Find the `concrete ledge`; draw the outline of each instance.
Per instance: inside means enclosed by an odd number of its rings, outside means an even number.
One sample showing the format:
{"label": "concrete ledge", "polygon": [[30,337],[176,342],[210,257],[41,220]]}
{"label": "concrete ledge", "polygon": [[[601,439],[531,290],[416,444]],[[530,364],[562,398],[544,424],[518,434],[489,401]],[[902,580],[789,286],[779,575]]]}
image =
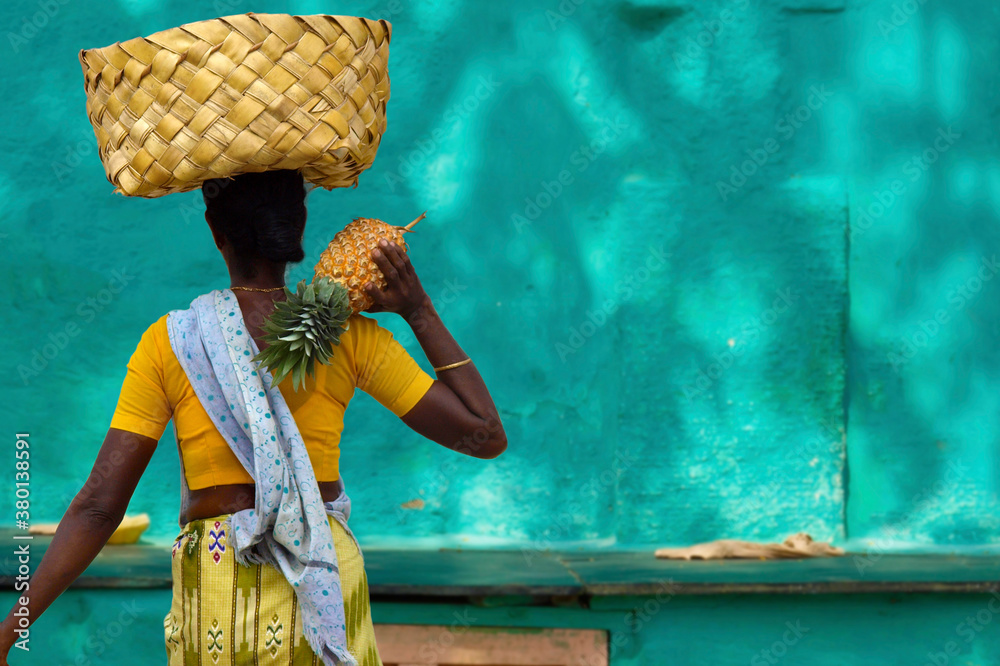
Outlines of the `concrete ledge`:
{"label": "concrete ledge", "polygon": [[[365,548],[366,569],[373,598],[474,598],[515,596],[556,600],[567,598],[641,595],[657,595],[902,593],[974,593],[1000,590],[1000,558],[945,555],[847,555],[843,557],[776,561],[744,560],[689,561],[657,560],[650,551],[635,552],[619,551],[558,553],[522,550],[407,550]],[[136,544],[106,547],[72,587],[77,588],[169,588],[171,554],[168,546]],[[8,554],[0,566],[0,589],[13,589],[18,563]],[[30,542],[32,569],[40,562],[51,537],[37,537]]]}

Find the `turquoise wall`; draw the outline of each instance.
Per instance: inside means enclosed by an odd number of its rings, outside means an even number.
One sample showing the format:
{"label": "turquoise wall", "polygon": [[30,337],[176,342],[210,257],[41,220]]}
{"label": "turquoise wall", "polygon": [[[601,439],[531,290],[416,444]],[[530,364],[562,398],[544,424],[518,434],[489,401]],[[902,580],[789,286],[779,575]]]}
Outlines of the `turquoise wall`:
{"label": "turquoise wall", "polygon": [[885,544],[995,545],[1000,534],[998,440],[996,414],[998,360],[994,342],[1000,315],[996,276],[1000,204],[1000,163],[997,130],[1000,90],[992,63],[1000,57],[996,35],[1000,9],[993,3],[921,3],[916,13],[873,4],[859,11],[857,26],[847,34],[848,72],[856,89],[856,102],[842,120],[852,133],[843,158],[852,166],[852,225],[848,450],[851,473],[847,518],[850,533]]}
{"label": "turquoise wall", "polygon": [[[497,461],[467,460],[419,438],[360,392],[348,413],[341,466],[356,508],[351,520],[365,543],[498,545],[529,548],[669,545],[719,538],[779,539],[797,530],[864,549],[993,548],[1000,542],[996,413],[1000,360],[992,341],[1000,321],[995,281],[1000,189],[997,5],[969,0],[946,3],[824,0],[461,2],[174,2],[112,2],[97,7],[70,0],[20,0],[3,5],[6,105],[2,105],[3,280],[10,376],[0,410],[0,431],[32,434],[35,521],[57,521],[84,480],[109,424],[127,361],[142,331],[159,316],[227,283],[223,262],[212,244],[198,192],[145,201],[113,195],[96,155],[76,52],[190,21],[245,11],[352,13],[393,21],[389,127],[375,165],[353,190],[310,193],[306,262],[291,271],[290,280],[307,277],[319,252],[342,225],[359,214],[402,223],[429,211],[411,242],[414,262],[445,320],[488,380],[509,432],[510,450]],[[169,429],[129,508],[153,516],[149,539],[168,541],[178,530],[179,467]],[[410,333],[393,316],[377,315],[428,368]]]}

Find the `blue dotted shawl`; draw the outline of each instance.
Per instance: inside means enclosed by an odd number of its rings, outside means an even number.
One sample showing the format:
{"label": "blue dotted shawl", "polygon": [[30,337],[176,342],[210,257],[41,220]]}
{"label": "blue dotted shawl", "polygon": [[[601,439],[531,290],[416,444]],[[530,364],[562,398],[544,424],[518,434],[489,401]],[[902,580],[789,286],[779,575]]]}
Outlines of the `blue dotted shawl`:
{"label": "blue dotted shawl", "polygon": [[235,546],[235,557],[238,565],[269,564],[279,569],[295,589],[302,615],[305,636],[312,649],[328,666],[357,665],[347,648],[344,605],[337,558],[327,517],[332,516],[353,536],[347,526],[351,501],[343,491],[335,501],[324,503],[304,444],[291,412],[278,387],[272,385],[271,373],[251,360],[260,351],[248,331],[234,292],[217,289],[194,300],[190,309],[170,311],[167,322],[171,346],[202,405],[245,469],[255,480],[255,507],[230,514],[227,520],[228,543]]}

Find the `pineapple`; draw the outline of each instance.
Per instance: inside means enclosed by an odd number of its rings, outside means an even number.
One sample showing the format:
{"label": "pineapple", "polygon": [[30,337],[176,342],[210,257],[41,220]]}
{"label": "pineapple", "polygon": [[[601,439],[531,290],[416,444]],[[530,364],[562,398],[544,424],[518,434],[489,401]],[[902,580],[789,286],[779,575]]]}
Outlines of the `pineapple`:
{"label": "pineapple", "polygon": [[377,219],[357,218],[336,234],[329,246],[322,254],[314,270],[315,276],[326,276],[344,285],[348,289],[351,308],[355,314],[364,311],[372,306],[371,298],[362,289],[367,282],[374,282],[380,289],[386,286],[385,278],[371,257],[371,253],[382,239],[394,242],[406,252],[408,248],[402,236],[425,216],[421,216],[405,227],[397,227]]}
{"label": "pineapple", "polygon": [[348,318],[371,307],[373,303],[362,288],[369,280],[383,289],[386,285],[385,277],[371,258],[371,253],[383,238],[396,243],[406,252],[403,234],[424,218],[423,214],[405,227],[397,227],[376,219],[362,218],[355,219],[336,235],[315,266],[313,282],[300,281],[295,292],[285,287],[286,300],[276,302],[274,310],[262,325],[268,347],[253,358],[272,372],[272,384],[277,385],[290,373],[293,377],[293,389],[304,387],[306,375],[314,376],[315,362],[328,363],[333,355],[332,345],[338,345],[342,334],[346,331]]}

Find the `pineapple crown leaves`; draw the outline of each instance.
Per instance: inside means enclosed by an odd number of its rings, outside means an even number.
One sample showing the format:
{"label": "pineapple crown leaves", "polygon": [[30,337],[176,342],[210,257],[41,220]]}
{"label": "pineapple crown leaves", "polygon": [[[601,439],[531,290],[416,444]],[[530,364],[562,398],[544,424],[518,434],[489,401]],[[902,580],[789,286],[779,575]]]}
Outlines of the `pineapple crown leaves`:
{"label": "pineapple crown leaves", "polygon": [[327,365],[333,356],[333,345],[339,345],[340,337],[347,329],[347,320],[352,314],[346,287],[326,277],[316,277],[310,284],[303,280],[299,282],[295,292],[285,287],[286,300],[276,302],[274,310],[262,325],[268,347],[255,356],[254,360],[268,368],[273,376],[272,385],[278,385],[287,375],[292,374],[294,390],[305,386],[306,374],[314,378],[316,361]]}

